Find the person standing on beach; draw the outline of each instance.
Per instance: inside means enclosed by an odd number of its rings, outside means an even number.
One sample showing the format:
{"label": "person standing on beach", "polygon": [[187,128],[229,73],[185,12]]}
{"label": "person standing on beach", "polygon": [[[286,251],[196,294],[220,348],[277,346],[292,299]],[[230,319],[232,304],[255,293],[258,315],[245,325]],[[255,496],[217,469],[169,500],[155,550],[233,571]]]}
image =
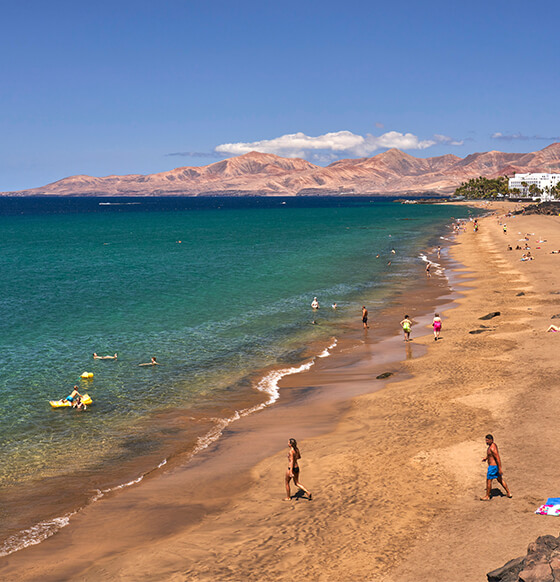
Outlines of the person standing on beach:
{"label": "person standing on beach", "polygon": [[368,329],[369,328],[368,323],[368,311],[366,307],[364,305],[362,308],[362,321],[364,329]]}
{"label": "person standing on beach", "polygon": [[283,501],[290,501],[291,499],[290,481],[293,479],[295,486],[308,494],[308,499],[312,501],[312,493],[307,490],[299,481],[300,469],[298,465],[298,461],[301,457],[297,444],[297,441],[293,438],[289,438],[288,467],[285,478],[285,483],[287,496]]}
{"label": "person standing on beach", "polygon": [[434,337],[434,341],[438,340],[440,336],[440,332],[442,328],[442,321],[438,313],[435,313],[432,324],[433,325]]}
{"label": "person standing on beach", "polygon": [[403,320],[400,323],[402,327],[404,334],[405,338],[404,341],[406,342],[410,341],[410,335],[411,327],[412,323],[408,315],[405,315]]}
{"label": "person standing on beach", "polygon": [[494,438],[491,434],[487,434],[485,438],[487,447],[486,456],[481,460],[488,463],[486,483],[486,496],[479,498],[483,501],[487,501],[491,499],[492,479],[497,479],[498,483],[503,487],[506,492],[508,498],[512,498],[512,495],[503,477],[501,461],[497,446],[494,442]]}
{"label": "person standing on beach", "polygon": [[428,262],[425,269],[427,277],[430,278],[431,276],[430,270],[431,266],[431,264],[432,263]]}

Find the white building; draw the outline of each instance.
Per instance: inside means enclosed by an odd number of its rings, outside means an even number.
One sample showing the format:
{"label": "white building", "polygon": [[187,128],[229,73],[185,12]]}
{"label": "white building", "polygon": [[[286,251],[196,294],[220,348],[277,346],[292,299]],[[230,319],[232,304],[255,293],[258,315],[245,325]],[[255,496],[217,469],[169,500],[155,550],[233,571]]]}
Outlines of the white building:
{"label": "white building", "polygon": [[[560,182],[560,174],[540,173],[528,173],[520,174],[516,173],[514,177],[509,178],[509,190],[518,189],[521,195],[526,196],[530,196],[529,188],[533,183],[542,192],[541,199],[543,201],[553,200],[554,196],[550,194],[550,190]],[[522,186],[523,182],[528,186]]]}

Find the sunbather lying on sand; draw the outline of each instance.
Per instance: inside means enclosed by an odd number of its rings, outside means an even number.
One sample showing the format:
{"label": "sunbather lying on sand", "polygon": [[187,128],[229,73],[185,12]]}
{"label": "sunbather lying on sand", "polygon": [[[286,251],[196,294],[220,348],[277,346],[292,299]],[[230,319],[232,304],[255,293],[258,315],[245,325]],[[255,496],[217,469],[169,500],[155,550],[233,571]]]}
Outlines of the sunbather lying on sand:
{"label": "sunbather lying on sand", "polygon": [[550,325],[548,329],[547,328],[547,332],[559,332],[560,330],[560,326]]}

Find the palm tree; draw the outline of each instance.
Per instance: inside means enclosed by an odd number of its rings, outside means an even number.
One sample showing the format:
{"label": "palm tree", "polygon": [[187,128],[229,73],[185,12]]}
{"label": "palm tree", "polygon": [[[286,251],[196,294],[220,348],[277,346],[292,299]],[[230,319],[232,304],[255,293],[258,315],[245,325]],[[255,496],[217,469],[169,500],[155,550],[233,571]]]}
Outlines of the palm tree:
{"label": "palm tree", "polygon": [[531,184],[529,187],[529,193],[531,193],[534,197],[542,195],[542,191],[535,185],[537,184]]}

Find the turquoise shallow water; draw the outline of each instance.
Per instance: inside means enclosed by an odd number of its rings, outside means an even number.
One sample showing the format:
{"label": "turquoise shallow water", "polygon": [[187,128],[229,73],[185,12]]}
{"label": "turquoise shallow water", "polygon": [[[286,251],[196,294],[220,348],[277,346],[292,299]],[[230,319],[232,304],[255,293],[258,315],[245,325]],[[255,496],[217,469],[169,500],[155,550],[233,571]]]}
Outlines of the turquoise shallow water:
{"label": "turquoise shallow water", "polygon": [[[395,288],[423,271],[419,251],[434,243],[454,217],[467,216],[467,209],[435,205],[404,205],[366,199],[305,199],[196,201],[143,200],[135,206],[102,206],[91,200],[18,201],[17,212],[0,206],[0,306],[3,314],[0,338],[0,447],[0,485],[9,487],[47,476],[65,475],[95,464],[96,470],[134,435],[143,432],[152,413],[178,407],[198,408],[232,401],[232,391],[254,391],[255,385],[245,380],[250,374],[280,362],[301,363],[301,348],[316,340],[327,340],[350,320],[359,321],[361,303],[367,301],[371,311],[379,308]],[[93,397],[94,403],[86,413],[51,409],[47,401],[67,395],[76,383]],[[118,361],[92,361],[92,353],[118,354]],[[314,327],[310,303],[316,295],[322,305]],[[138,367],[153,355],[163,364],[157,368]],[[85,383],[78,380],[83,371],[94,372],[94,381]],[[71,455],[60,462],[61,452],[78,449],[85,454]],[[335,311],[329,307],[335,300],[340,307]]]}

